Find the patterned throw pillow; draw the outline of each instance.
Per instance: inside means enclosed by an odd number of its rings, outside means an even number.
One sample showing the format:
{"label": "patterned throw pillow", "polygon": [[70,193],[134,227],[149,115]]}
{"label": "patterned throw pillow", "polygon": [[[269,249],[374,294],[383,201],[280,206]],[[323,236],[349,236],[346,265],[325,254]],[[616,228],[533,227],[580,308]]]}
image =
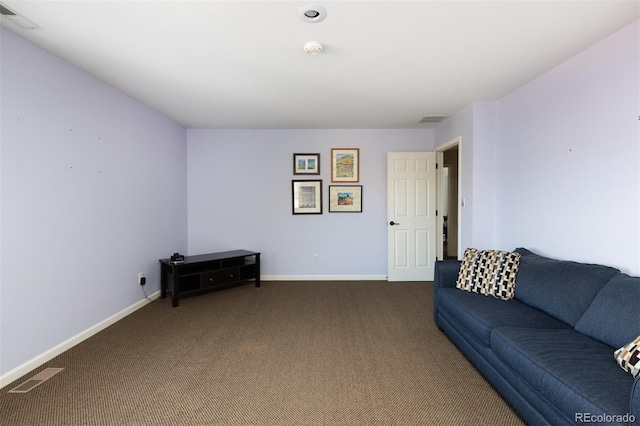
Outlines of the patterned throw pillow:
{"label": "patterned throw pillow", "polygon": [[500,299],[507,300],[513,299],[515,295],[515,291],[516,277],[520,262],[520,254],[503,251],[483,251],[480,258],[479,278],[482,282],[482,287],[486,289],[487,294]]}
{"label": "patterned throw pillow", "polygon": [[479,288],[477,287],[476,274],[476,269],[480,255],[480,251],[474,248],[467,248],[464,253],[457,280],[456,287],[463,290],[479,293]]}
{"label": "patterned throw pillow", "polygon": [[640,335],[634,341],[614,352],[614,356],[619,366],[624,370],[629,373],[635,378],[640,377]]}
{"label": "patterned throw pillow", "polygon": [[504,300],[509,300],[514,298],[515,294],[515,281],[520,262],[521,254],[511,252],[492,250],[486,250],[480,251],[473,248],[469,248],[465,250],[463,259],[456,284],[457,288],[485,295],[489,295]]}

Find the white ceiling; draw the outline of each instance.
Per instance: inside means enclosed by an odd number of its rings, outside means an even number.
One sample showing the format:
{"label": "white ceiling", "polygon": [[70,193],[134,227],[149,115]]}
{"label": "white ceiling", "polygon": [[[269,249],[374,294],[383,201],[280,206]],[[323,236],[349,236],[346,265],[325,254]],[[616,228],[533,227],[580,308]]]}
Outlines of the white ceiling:
{"label": "white ceiling", "polygon": [[[2,25],[190,128],[424,128],[430,125],[417,123],[424,116],[453,114],[473,101],[495,101],[640,17],[639,0],[467,1],[345,1],[329,0],[245,1],[241,0],[187,1],[58,1],[0,0],[4,5],[38,25],[39,29],[23,30],[4,18]],[[322,22],[308,23],[299,18],[299,9],[308,6],[322,6],[328,14]],[[325,52],[315,57],[304,54],[302,47],[308,40],[323,43]]]}

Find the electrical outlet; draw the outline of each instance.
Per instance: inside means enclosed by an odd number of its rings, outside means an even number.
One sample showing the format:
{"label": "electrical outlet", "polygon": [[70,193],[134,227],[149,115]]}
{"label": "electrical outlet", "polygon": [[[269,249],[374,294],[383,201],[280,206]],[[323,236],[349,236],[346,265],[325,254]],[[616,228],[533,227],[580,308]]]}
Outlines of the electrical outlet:
{"label": "electrical outlet", "polygon": [[146,277],[145,277],[143,272],[140,272],[138,275],[138,283],[142,286],[144,286],[146,283]]}
{"label": "electrical outlet", "polygon": [[318,262],[318,254],[314,254],[313,259],[314,262]]}

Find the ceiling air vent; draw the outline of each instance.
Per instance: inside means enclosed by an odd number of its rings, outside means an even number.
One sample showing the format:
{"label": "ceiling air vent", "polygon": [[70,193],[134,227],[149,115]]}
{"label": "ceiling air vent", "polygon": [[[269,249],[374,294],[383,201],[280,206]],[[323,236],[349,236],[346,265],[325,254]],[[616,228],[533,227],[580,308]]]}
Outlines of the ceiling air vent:
{"label": "ceiling air vent", "polygon": [[419,120],[419,123],[436,124],[438,123],[447,117],[448,116],[424,116],[423,118]]}
{"label": "ceiling air vent", "polygon": [[1,4],[0,5],[0,14],[4,16],[16,16],[16,14],[12,11],[8,9],[8,8]]}
{"label": "ceiling air vent", "polygon": [[34,29],[40,29],[40,27],[26,18],[15,12],[4,5],[0,3],[0,15],[2,22],[10,22],[15,25],[23,29],[31,30]]}

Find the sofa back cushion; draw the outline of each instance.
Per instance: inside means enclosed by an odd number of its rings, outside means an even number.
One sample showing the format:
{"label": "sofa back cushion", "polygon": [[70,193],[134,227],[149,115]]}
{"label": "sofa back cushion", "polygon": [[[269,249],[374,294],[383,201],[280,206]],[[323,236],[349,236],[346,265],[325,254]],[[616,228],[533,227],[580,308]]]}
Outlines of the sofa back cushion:
{"label": "sofa back cushion", "polygon": [[575,326],[576,330],[617,349],[627,344],[640,335],[640,277],[631,277],[625,274],[619,274],[612,278],[602,289]]}
{"label": "sofa back cushion", "polygon": [[514,251],[521,254],[519,270],[516,279],[515,298],[529,305],[541,310],[574,327],[578,321],[602,288],[613,276],[619,273],[617,269],[605,266],[552,259],[538,255],[526,249],[519,248]]}

